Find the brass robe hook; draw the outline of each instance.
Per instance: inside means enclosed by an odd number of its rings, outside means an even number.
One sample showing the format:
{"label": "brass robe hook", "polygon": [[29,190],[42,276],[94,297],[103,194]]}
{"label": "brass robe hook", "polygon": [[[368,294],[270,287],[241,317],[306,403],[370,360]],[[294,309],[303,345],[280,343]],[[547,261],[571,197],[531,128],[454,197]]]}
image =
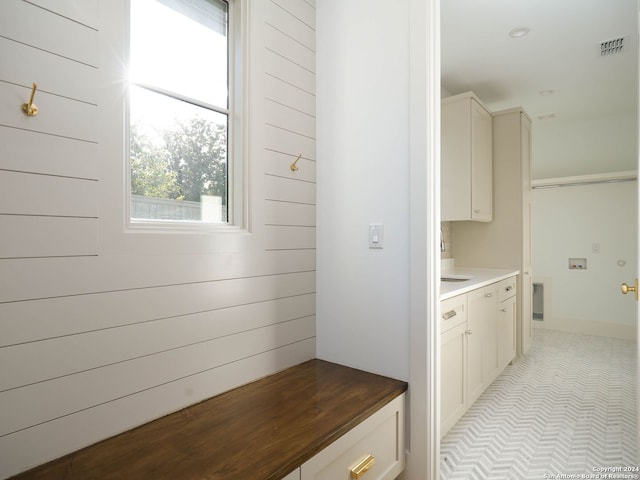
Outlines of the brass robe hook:
{"label": "brass robe hook", "polygon": [[28,116],[36,116],[38,113],[38,108],[34,103],[33,105],[33,101],[37,87],[37,85],[34,81],[33,85],[31,95],[29,102],[22,105],[22,111]]}
{"label": "brass robe hook", "polygon": [[302,155],[302,153],[300,153],[294,162],[290,164],[290,170],[294,172],[298,170],[298,166],[295,164],[298,162]]}

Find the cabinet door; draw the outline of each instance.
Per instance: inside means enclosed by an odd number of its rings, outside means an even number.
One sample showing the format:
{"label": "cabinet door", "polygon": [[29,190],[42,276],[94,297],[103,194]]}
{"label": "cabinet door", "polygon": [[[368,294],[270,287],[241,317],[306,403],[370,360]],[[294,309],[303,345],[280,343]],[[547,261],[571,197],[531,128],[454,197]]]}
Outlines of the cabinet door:
{"label": "cabinet door", "polygon": [[492,220],[492,169],[493,161],[492,157],[493,145],[492,133],[493,127],[491,115],[472,94],[470,92],[443,99],[441,112],[441,221],[459,221],[474,220],[487,222]]}
{"label": "cabinet door", "polygon": [[441,436],[445,435],[464,413],[466,409],[466,378],[465,374],[466,364],[466,324],[461,324],[441,335]]}
{"label": "cabinet door", "polygon": [[[498,358],[498,293],[499,291],[498,284],[493,284],[477,291],[478,299],[478,308],[482,321],[482,335],[484,375],[483,390],[500,374],[500,368]],[[468,317],[471,318],[473,314],[471,305],[469,305]]]}
{"label": "cabinet door", "polygon": [[512,297],[499,304],[498,324],[499,338],[498,346],[499,350],[499,362],[501,371],[516,356],[517,342],[516,332],[517,304],[516,297]]}
{"label": "cabinet door", "polygon": [[466,349],[467,354],[466,359],[466,368],[467,377],[466,381],[467,395],[467,408],[472,405],[475,401],[482,393],[485,387],[485,362],[484,358],[485,352],[486,317],[485,306],[487,302],[485,289],[479,289],[468,293],[468,313],[465,333],[467,342]]}
{"label": "cabinet door", "polygon": [[443,101],[441,111],[441,215],[442,221],[464,220],[470,220],[471,190],[471,170],[470,166],[471,144],[471,126],[470,121],[469,98],[456,98]]}
{"label": "cabinet door", "polygon": [[479,103],[472,99],[471,106],[471,219],[481,221],[492,221],[492,216],[492,122],[492,117]]}

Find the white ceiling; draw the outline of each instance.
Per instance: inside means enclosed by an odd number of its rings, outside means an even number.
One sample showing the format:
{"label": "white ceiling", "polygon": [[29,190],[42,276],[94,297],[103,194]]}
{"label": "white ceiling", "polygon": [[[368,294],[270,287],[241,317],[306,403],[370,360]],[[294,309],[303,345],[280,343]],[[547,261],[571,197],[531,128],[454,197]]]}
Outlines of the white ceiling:
{"label": "white ceiling", "polygon": [[[547,122],[566,122],[636,112],[638,101],[638,23],[637,0],[441,0],[442,87],[452,94],[473,90],[492,111],[522,105],[536,123],[539,116],[555,113],[556,118]],[[599,51],[600,42],[619,37],[626,36],[626,53],[601,59]],[[507,33],[516,27],[528,27],[531,33],[521,38],[511,38]],[[553,90],[554,94],[547,96],[539,95],[544,90]]]}

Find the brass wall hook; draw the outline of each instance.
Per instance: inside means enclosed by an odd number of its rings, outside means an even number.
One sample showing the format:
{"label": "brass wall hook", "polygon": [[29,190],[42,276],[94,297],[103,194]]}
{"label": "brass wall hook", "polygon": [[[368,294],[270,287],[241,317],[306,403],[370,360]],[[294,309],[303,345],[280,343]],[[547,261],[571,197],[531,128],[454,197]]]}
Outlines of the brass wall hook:
{"label": "brass wall hook", "polygon": [[36,116],[38,113],[38,108],[33,102],[35,94],[37,87],[37,85],[34,81],[33,85],[31,95],[29,102],[22,105],[22,111],[28,116]]}
{"label": "brass wall hook", "polygon": [[302,155],[302,153],[300,153],[294,162],[290,164],[290,170],[294,172],[298,170],[297,162],[298,162]]}

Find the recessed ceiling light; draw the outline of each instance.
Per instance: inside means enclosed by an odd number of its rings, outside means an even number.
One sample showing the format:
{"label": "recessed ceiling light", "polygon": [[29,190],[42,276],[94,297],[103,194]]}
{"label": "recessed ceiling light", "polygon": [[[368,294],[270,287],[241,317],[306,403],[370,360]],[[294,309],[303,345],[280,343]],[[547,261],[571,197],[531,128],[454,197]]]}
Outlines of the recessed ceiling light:
{"label": "recessed ceiling light", "polygon": [[550,96],[554,94],[555,92],[554,90],[550,89],[548,90],[543,90],[538,93],[542,96]]}
{"label": "recessed ceiling light", "polygon": [[537,119],[540,120],[548,120],[555,119],[556,115],[555,113],[548,113],[550,114],[546,114],[537,116]]}
{"label": "recessed ceiling light", "polygon": [[530,29],[526,27],[519,27],[513,29],[509,32],[509,36],[513,38],[520,38],[526,36],[530,31]]}

